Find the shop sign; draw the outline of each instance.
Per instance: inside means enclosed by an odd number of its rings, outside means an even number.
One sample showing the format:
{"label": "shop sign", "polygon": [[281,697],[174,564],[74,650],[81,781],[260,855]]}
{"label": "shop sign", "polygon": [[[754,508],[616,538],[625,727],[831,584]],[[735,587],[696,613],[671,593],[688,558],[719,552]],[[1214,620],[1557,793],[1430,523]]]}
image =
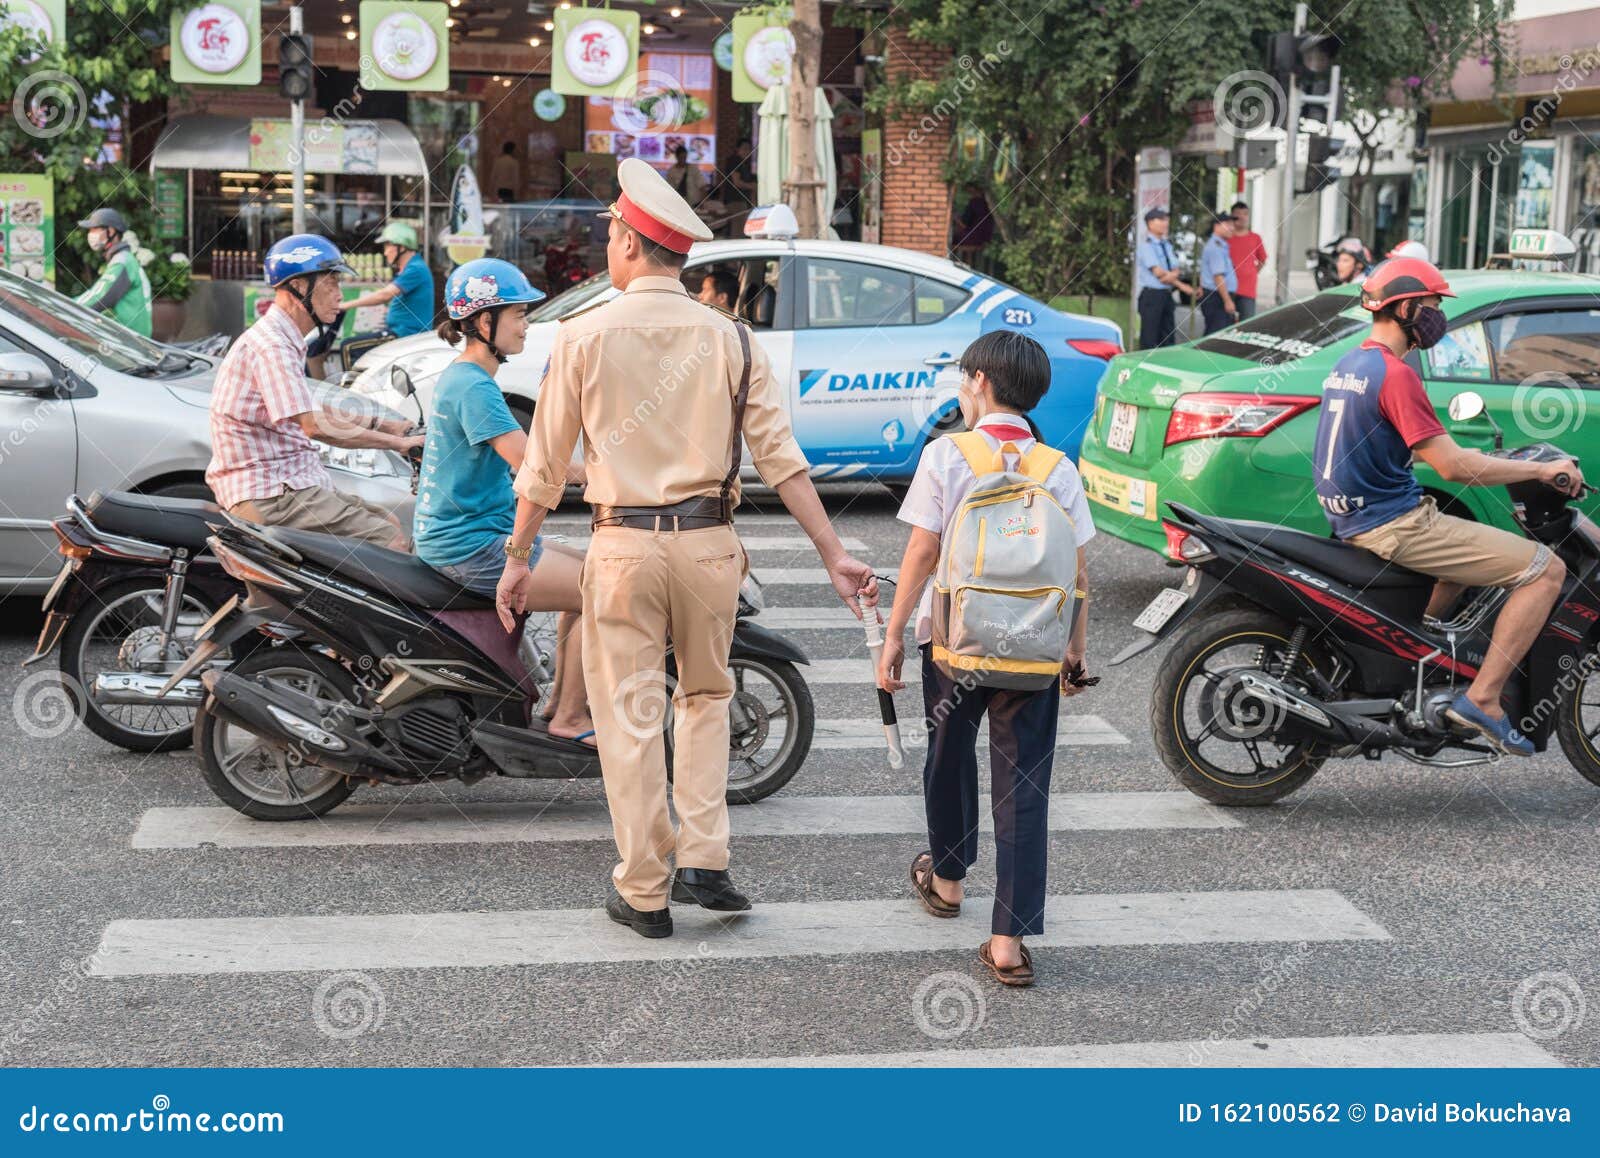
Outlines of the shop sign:
{"label": "shop sign", "polygon": [[216,0],[173,11],[170,20],[171,52],[170,73],[172,81],[189,84],[258,85],[261,79],[260,30],[260,0]]}
{"label": "shop sign", "polygon": [[[65,0],[0,0],[0,27],[19,27],[32,34],[45,45],[64,39]],[[43,53],[37,51],[19,61],[26,64],[38,59]]]}
{"label": "shop sign", "polygon": [[557,121],[564,115],[566,107],[565,97],[551,89],[542,89],[533,97],[533,110],[540,120],[547,122]]}
{"label": "shop sign", "polygon": [[627,97],[634,93],[641,19],[637,12],[603,9],[571,8],[556,10],[552,62],[552,88],[556,93],[577,96]]}
{"label": "shop sign", "polygon": [[795,49],[794,38],[788,27],[793,11],[786,8],[736,16],[733,21],[733,44],[732,94],[735,101],[745,103],[761,103],[770,87],[788,82]]}
{"label": "shop sign", "polygon": [[0,174],[0,265],[13,274],[38,282],[54,283],[55,275],[54,251],[55,247],[53,183],[48,177],[37,174]]}
{"label": "shop sign", "polygon": [[393,0],[362,0],[359,14],[361,47],[360,84],[368,90],[445,91],[449,84],[449,5],[442,2],[397,2]]}

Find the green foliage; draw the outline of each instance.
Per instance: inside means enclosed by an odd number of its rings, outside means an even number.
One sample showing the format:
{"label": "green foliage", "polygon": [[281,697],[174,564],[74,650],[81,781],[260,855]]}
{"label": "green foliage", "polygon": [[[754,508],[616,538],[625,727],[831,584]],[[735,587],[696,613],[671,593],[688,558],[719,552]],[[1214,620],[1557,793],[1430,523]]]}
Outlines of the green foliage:
{"label": "green foliage", "polygon": [[[989,148],[976,163],[955,158],[947,169],[952,181],[973,180],[985,189],[996,216],[998,257],[1010,279],[1046,300],[1057,294],[1126,293],[1128,285],[1128,243],[1138,149],[1176,144],[1188,127],[1190,105],[1210,99],[1233,74],[1262,69],[1265,34],[1292,27],[1294,4],[1275,0],[1221,10],[1182,0],[900,0],[896,2],[897,18],[912,38],[948,48],[953,62],[941,75],[900,81],[869,96],[870,104],[938,115],[977,133]],[[1509,13],[1510,0],[1376,0],[1315,0],[1309,28],[1338,34],[1348,109],[1371,111],[1422,106],[1445,93],[1458,61],[1469,55],[1499,61],[1498,28]],[[1174,199],[1204,206],[1212,200],[1209,187],[1179,188],[1175,173]],[[1009,173],[997,173],[996,154],[1015,154]]]}
{"label": "green foliage", "polygon": [[[112,115],[122,117],[124,147],[128,144],[130,112],[136,104],[164,100],[173,89],[162,51],[168,38],[170,14],[190,0],[98,0],[68,6],[65,44],[52,45],[36,59],[24,62],[39,46],[13,27],[0,30],[0,90],[9,105],[0,114],[0,151],[6,171],[48,174],[55,183],[57,284],[64,292],[75,293],[94,280],[98,266],[75,223],[101,204],[118,208],[142,238],[158,237],[151,179],[121,163],[96,165],[107,135],[94,121]],[[167,264],[167,251],[157,246],[156,262]]]}

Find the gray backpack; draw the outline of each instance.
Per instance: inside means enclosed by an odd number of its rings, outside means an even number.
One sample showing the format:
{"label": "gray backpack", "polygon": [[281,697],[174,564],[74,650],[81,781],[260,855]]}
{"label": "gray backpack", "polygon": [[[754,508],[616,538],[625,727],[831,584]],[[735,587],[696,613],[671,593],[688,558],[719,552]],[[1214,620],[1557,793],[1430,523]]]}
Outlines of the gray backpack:
{"label": "gray backpack", "polygon": [[[950,435],[979,479],[959,506],[943,538],[934,589],[932,659],[942,672],[959,683],[993,688],[1042,689],[1059,680],[1076,611],[1077,537],[1073,521],[1043,485],[1064,456],[1063,452],[1037,442],[1024,456],[1009,442],[993,453],[980,431]],[[1006,470],[1005,455],[1019,455],[1019,471]]]}

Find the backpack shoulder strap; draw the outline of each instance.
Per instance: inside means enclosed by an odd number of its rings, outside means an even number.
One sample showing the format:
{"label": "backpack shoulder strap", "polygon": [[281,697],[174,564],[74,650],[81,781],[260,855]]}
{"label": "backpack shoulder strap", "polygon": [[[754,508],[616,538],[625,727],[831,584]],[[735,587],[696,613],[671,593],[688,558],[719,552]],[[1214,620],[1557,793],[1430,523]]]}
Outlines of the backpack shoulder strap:
{"label": "backpack shoulder strap", "polygon": [[979,431],[971,430],[947,435],[961,452],[976,476],[981,477],[992,472],[993,454],[989,449],[987,441]]}
{"label": "backpack shoulder strap", "polygon": [[1022,473],[1042,485],[1046,482],[1053,471],[1066,456],[1063,451],[1037,441],[1021,459],[1020,466]]}

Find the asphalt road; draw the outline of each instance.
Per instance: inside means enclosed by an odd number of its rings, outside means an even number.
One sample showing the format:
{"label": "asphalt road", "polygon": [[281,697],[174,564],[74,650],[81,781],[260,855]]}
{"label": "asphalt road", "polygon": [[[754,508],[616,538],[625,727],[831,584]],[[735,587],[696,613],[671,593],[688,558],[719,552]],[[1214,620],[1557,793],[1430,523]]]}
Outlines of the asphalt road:
{"label": "asphalt road", "polygon": [[[1033,948],[1040,981],[1031,991],[1001,991],[974,960],[987,926],[991,848],[970,877],[968,911],[957,923],[927,919],[909,897],[906,866],[925,841],[917,832],[920,748],[900,773],[889,770],[868,721],[876,715],[870,684],[846,681],[865,644],[854,626],[797,626],[792,635],[833,673],[814,687],[822,746],[783,793],[734,813],[734,874],[758,903],[753,916],[720,923],[682,909],[671,941],[646,942],[598,917],[612,861],[599,783],[509,782],[362,790],[324,822],[264,826],[219,812],[189,753],[137,757],[43,716],[19,666],[38,627],[33,601],[0,603],[0,953],[0,1061],[33,1065],[625,1064],[713,1060],[1111,1064],[1595,1064],[1600,1061],[1600,929],[1600,793],[1555,754],[1487,769],[1436,772],[1393,760],[1333,763],[1299,793],[1268,809],[1218,811],[1177,790],[1148,739],[1153,656],[1114,670],[1099,665],[1129,638],[1131,618],[1174,575],[1152,556],[1103,536],[1092,545],[1091,663],[1105,682],[1067,705],[1054,779],[1050,930]],[[881,570],[896,566],[904,539],[880,490],[831,490],[837,524]],[[768,589],[769,606],[803,624],[832,602],[829,589],[799,575]],[[780,546],[752,552],[757,570],[817,568],[810,553]],[[794,537],[797,527],[751,519],[745,536]],[[905,718],[919,706],[909,690],[898,699]]]}

